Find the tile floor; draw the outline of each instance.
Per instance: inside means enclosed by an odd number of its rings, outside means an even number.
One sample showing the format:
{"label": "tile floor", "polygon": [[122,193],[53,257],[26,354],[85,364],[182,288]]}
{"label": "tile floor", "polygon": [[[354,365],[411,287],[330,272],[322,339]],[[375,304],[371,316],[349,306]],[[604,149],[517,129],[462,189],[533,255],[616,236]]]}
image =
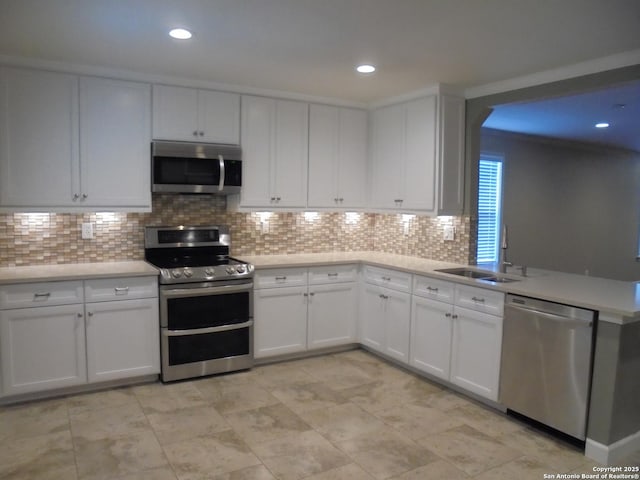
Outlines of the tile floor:
{"label": "tile floor", "polygon": [[[464,479],[543,479],[545,473],[592,473],[594,464],[575,449],[472,401],[393,366],[361,350],[258,367],[245,372],[165,385],[157,383],[0,408],[0,478],[4,480],[58,479],[71,480],[283,480]],[[640,457],[632,457],[626,464],[640,465]]]}

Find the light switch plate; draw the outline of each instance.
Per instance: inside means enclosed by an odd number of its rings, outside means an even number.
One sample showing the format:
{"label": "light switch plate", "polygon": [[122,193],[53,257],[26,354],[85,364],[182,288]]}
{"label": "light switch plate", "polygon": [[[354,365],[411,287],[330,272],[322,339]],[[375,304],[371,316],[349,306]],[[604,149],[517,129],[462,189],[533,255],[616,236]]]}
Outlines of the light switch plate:
{"label": "light switch plate", "polygon": [[93,239],[94,237],[94,227],[92,223],[82,223],[81,232],[81,238],[84,239]]}
{"label": "light switch plate", "polygon": [[453,226],[445,226],[444,229],[444,240],[447,241],[454,241],[455,239],[455,227]]}

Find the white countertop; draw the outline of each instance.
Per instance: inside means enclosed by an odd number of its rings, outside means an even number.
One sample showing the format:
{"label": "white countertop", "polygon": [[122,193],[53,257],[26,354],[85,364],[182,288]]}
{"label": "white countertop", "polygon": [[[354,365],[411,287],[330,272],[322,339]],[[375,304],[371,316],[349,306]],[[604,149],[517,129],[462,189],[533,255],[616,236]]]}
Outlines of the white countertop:
{"label": "white countertop", "polygon": [[434,271],[438,269],[464,266],[452,263],[386,253],[366,252],[342,252],[307,254],[267,255],[241,255],[240,258],[255,265],[256,269],[295,267],[306,267],[335,264],[362,263],[389,268],[494,290],[539,298],[600,311],[602,320],[618,323],[625,323],[640,321],[640,282],[628,282],[529,268],[526,277],[510,272],[506,275],[519,281],[497,285]]}
{"label": "white countertop", "polygon": [[122,261],[120,262],[111,262],[68,264],[42,265],[7,267],[0,268],[0,284],[8,284],[37,282],[105,278],[140,276],[155,276],[159,273],[156,268],[144,261]]}

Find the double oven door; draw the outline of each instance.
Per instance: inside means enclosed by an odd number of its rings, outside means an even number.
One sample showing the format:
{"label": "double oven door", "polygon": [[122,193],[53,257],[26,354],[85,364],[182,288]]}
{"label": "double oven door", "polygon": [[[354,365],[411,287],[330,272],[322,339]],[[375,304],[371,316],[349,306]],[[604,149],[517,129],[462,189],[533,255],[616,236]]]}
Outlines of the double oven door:
{"label": "double oven door", "polygon": [[238,370],[253,367],[253,280],[244,280],[173,285],[164,285],[160,287],[161,356],[162,362],[161,377],[164,382]]}

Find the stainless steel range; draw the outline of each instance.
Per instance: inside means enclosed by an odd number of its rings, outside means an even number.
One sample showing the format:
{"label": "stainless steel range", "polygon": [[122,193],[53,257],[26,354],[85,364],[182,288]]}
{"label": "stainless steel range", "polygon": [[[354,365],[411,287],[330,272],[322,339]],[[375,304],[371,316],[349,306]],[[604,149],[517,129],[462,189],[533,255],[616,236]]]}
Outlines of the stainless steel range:
{"label": "stainless steel range", "polygon": [[254,269],[252,265],[230,257],[230,236],[228,226],[159,226],[145,228],[145,259],[160,269],[159,289],[160,307],[161,355],[162,362],[161,377],[164,382],[250,368],[254,365],[253,350],[253,281]]}

